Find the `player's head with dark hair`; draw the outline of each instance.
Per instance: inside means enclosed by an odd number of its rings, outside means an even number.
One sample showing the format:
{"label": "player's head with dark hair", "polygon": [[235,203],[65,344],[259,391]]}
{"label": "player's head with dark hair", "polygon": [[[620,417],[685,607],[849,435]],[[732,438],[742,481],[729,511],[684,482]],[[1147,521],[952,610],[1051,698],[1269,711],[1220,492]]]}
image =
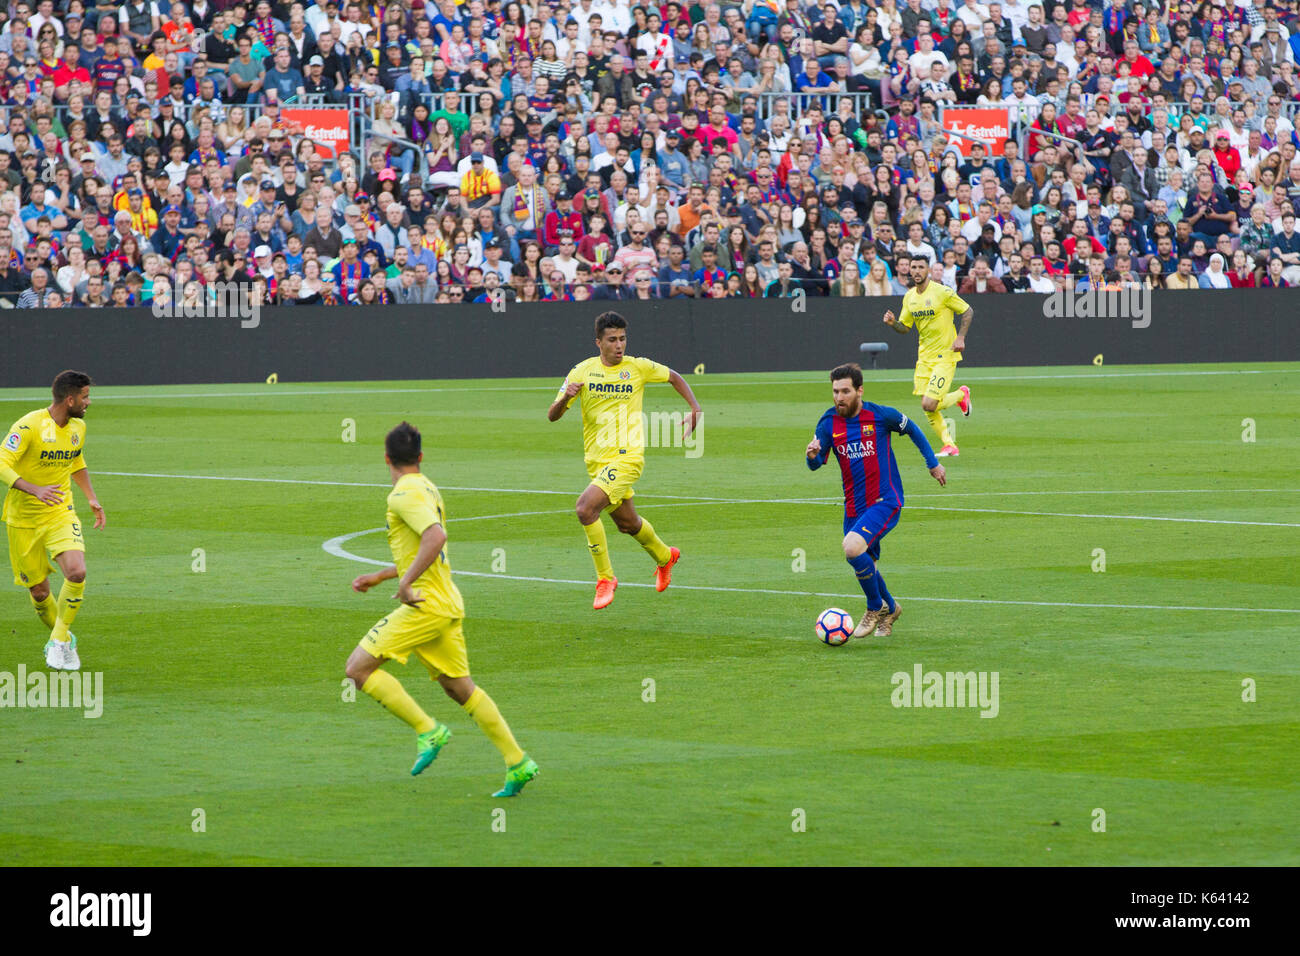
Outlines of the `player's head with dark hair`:
{"label": "player's head with dark hair", "polygon": [[597,316],[595,320],[595,334],[597,339],[601,339],[607,329],[612,328],[627,330],[627,321],[622,315],[614,311],[607,311]]}
{"label": "player's head with dark hair", "polygon": [[859,365],[855,363],[848,363],[835,367],[830,373],[830,379],[832,383],[844,379],[850,379],[855,389],[863,387],[863,378],[862,371]]}
{"label": "player's head with dark hair", "polygon": [[72,370],[66,370],[59,373],[53,381],[52,390],[53,397],[56,402],[62,401],[70,395],[77,394],[84,388],[93,384],[91,377],[83,372]]}
{"label": "player's head with dark hair", "polygon": [[407,422],[403,421],[385,436],[385,452],[390,464],[399,467],[417,465],[420,461],[422,453],[422,441],[419,429]]}
{"label": "player's head with dark hair", "polygon": [[54,380],[52,387],[52,394],[55,405],[69,402],[69,414],[73,417],[83,417],[86,408],[89,404],[89,399],[82,400],[81,395],[83,390],[93,384],[91,377],[85,373],[73,370],[66,370],[59,373]]}

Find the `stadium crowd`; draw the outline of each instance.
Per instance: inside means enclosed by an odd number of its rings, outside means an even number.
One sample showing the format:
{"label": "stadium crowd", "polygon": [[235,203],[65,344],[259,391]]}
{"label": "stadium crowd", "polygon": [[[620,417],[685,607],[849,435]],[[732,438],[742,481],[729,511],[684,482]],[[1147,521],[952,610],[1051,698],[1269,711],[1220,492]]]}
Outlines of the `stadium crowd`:
{"label": "stadium crowd", "polygon": [[[687,2],[645,5],[619,0],[413,0],[409,3],[21,0],[0,9],[0,303],[33,308],[181,303],[198,307],[235,282],[262,304],[434,303],[648,298],[896,295],[907,287],[910,261],[925,257],[935,278],[966,293],[1150,287],[1174,289],[1286,286],[1300,282],[1300,158],[1291,114],[1300,98],[1298,0],[1201,2],[906,0]],[[366,113],[365,140],[335,159],[281,111],[308,102],[343,103]],[[992,154],[943,133],[937,112],[945,103],[1007,108],[1011,137]]]}

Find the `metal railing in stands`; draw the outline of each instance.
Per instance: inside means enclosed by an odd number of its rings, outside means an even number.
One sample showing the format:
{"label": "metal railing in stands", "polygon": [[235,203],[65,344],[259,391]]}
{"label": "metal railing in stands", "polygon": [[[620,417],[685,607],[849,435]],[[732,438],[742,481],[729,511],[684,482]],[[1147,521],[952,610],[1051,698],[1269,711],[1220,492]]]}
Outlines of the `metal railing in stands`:
{"label": "metal railing in stands", "polygon": [[1026,143],[1031,136],[1043,136],[1079,147],[1084,146],[1081,142],[1058,133],[1020,124],[1017,141],[1021,156],[1028,156]]}
{"label": "metal railing in stands", "polygon": [[[853,114],[858,117],[872,111],[869,91],[842,93],[754,93],[740,91],[741,98],[752,96],[758,100],[757,116],[764,120],[770,119],[778,110],[777,103],[787,103],[787,112],[791,119],[797,119],[814,103],[820,103],[827,117],[837,114],[841,101],[847,98],[853,102]],[[421,177],[427,176],[427,163],[422,149],[412,141],[373,131],[374,112],[387,97],[368,97],[363,94],[353,94],[350,108],[355,125],[354,145],[367,149],[372,139],[382,139],[415,150],[419,156]],[[432,113],[442,109],[444,96],[440,92],[421,95],[421,101]],[[468,94],[461,96],[464,102]]]}
{"label": "metal railing in stands", "polygon": [[[364,100],[364,95],[353,94],[349,103],[335,103],[320,95],[299,98],[293,97],[283,103],[282,107],[297,108],[348,109],[351,145],[354,150],[360,141],[361,125],[358,121],[359,115],[364,113],[356,101],[360,99]],[[265,109],[261,103],[223,103],[215,104],[217,121],[223,121],[233,107],[244,111],[251,126]],[[179,106],[175,115],[186,123],[190,122],[189,113],[207,104],[190,103]],[[68,104],[52,104],[51,110],[66,130],[69,110]],[[327,150],[331,155],[331,161],[337,161],[339,150],[331,143],[312,140],[316,145]],[[120,118],[126,119],[115,107],[113,113]],[[94,110],[85,110],[84,115],[89,116]]]}
{"label": "metal railing in stands", "polygon": [[765,120],[769,118],[777,112],[777,103],[788,102],[788,112],[793,117],[798,117],[814,103],[819,104],[828,118],[838,112],[841,102],[847,99],[853,103],[853,115],[858,118],[871,111],[871,97],[869,91],[818,93],[803,93],[799,92],[783,93],[756,93],[740,90],[739,94],[742,100],[749,95],[758,98],[758,116]]}

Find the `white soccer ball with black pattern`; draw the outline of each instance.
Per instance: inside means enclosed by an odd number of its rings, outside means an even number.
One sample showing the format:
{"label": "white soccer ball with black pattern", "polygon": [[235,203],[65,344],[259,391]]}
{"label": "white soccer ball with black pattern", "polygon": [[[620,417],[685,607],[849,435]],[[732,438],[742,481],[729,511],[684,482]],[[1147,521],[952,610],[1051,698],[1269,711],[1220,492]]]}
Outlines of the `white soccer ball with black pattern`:
{"label": "white soccer ball with black pattern", "polygon": [[818,616],[815,626],[815,632],[819,640],[830,646],[840,646],[849,640],[855,627],[855,623],[847,611],[837,608],[831,608],[824,611]]}

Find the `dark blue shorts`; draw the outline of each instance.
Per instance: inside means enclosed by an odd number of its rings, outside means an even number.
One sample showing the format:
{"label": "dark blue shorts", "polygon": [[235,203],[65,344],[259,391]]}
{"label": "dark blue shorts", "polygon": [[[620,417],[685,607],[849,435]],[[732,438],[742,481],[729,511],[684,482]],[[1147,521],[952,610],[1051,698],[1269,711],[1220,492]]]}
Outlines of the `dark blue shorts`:
{"label": "dark blue shorts", "polygon": [[843,533],[856,532],[867,542],[867,552],[873,560],[879,560],[881,539],[896,526],[901,515],[901,506],[887,503],[880,503],[868,508],[866,512],[855,517],[844,517]]}

